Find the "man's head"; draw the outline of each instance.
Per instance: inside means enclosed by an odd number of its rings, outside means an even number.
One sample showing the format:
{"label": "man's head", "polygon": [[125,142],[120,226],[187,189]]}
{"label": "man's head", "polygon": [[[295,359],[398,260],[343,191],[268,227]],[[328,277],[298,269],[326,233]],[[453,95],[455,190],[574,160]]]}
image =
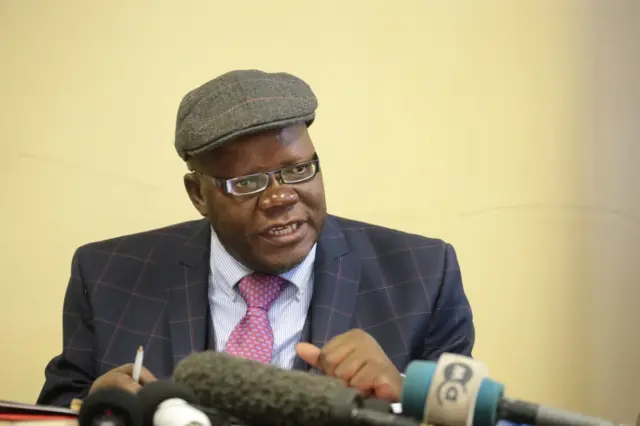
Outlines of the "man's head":
{"label": "man's head", "polygon": [[307,128],[314,121],[317,102],[308,84],[288,74],[270,74],[257,71],[235,71],[216,78],[186,95],[180,106],[176,131],[176,149],[192,171],[184,176],[185,187],[193,204],[200,213],[207,218],[226,249],[238,260],[253,270],[269,273],[276,273],[289,269],[302,261],[317,240],[324,224],[326,208],[320,164]]}

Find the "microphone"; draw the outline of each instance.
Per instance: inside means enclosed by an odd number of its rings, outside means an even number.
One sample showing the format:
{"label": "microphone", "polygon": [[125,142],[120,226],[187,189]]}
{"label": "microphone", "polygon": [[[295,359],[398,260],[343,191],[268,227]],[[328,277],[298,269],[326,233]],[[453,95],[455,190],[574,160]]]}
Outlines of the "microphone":
{"label": "microphone", "polygon": [[138,399],[142,412],[142,418],[144,426],[212,426],[209,418],[201,411],[191,405],[197,402],[197,398],[189,389],[174,383],[163,381],[157,381],[145,385],[137,394]]}
{"label": "microphone", "polygon": [[198,405],[198,399],[190,388],[170,381],[157,381],[145,385],[137,394],[139,403],[141,407],[143,424],[145,426],[227,426],[240,425],[240,421],[235,421],[228,416],[214,409],[209,409]]}
{"label": "microphone", "polygon": [[390,403],[386,401],[374,398],[367,398],[362,401],[362,408],[369,410],[385,413],[393,413],[392,407]]}
{"label": "microphone", "polygon": [[78,414],[78,420],[79,426],[143,426],[142,421],[142,414],[135,395],[115,387],[113,388],[105,388],[97,390],[89,395],[83,402]]}
{"label": "microphone", "polygon": [[345,387],[342,381],[331,377],[311,375],[301,371],[287,370],[213,351],[206,351],[190,354],[177,365],[172,376],[173,381],[187,386],[192,389],[201,404],[208,407],[214,407],[240,419],[250,425],[273,426],[324,426],[347,425],[370,426],[419,426],[420,422],[410,418],[364,408],[364,399],[357,390]]}
{"label": "microphone", "polygon": [[614,422],[598,418],[547,407],[524,401],[504,398],[504,385],[488,378],[488,369],[480,362],[471,358],[445,352],[439,359],[437,363],[429,361],[412,361],[406,370],[401,399],[403,407],[403,413],[428,424],[445,424],[449,426],[495,426],[501,419],[521,424],[544,426],[615,426]]}

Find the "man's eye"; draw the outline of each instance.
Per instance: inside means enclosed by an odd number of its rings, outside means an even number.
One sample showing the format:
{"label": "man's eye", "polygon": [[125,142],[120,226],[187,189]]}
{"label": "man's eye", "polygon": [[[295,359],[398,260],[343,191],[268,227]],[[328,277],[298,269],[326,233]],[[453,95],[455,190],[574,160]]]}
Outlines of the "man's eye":
{"label": "man's eye", "polygon": [[308,170],[309,166],[308,164],[303,164],[305,165],[298,165],[292,168],[291,172],[295,174],[303,174]]}
{"label": "man's eye", "polygon": [[243,179],[241,180],[236,182],[236,186],[243,187],[248,187],[255,184],[255,181],[252,179]]}

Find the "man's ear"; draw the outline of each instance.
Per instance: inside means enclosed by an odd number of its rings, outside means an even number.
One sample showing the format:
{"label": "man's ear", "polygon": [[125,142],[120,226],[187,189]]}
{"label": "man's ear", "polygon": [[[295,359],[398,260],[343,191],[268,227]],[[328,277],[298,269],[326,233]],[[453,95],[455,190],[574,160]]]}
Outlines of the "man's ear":
{"label": "man's ear", "polygon": [[207,212],[205,199],[204,192],[204,188],[201,184],[200,179],[193,173],[188,173],[184,175],[184,185],[188,195],[193,204],[196,209],[203,217],[207,217]]}

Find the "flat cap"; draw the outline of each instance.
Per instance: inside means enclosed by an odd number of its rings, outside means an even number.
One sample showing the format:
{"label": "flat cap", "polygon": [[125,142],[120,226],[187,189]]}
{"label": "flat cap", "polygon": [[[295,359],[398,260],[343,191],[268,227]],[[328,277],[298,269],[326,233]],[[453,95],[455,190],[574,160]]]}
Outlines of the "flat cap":
{"label": "flat cap", "polygon": [[269,73],[258,70],[236,70],[221,75],[186,94],[180,104],[177,116],[175,138],[175,148],[182,159],[186,161],[189,157],[201,153],[211,151],[236,138],[250,134],[304,122],[308,127],[313,122],[318,102],[309,85],[299,78],[287,73]]}

